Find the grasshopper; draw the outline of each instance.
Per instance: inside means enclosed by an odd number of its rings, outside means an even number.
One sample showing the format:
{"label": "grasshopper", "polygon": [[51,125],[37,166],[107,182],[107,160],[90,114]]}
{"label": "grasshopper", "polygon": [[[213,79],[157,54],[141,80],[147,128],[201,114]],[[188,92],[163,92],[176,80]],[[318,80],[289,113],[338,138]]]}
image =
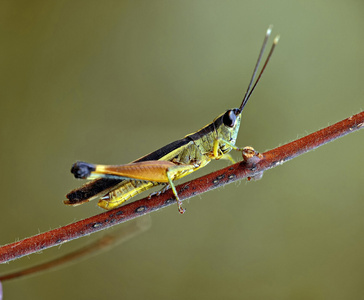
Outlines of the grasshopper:
{"label": "grasshopper", "polygon": [[122,165],[98,165],[81,162],[76,162],[72,167],[71,171],[76,178],[88,179],[92,181],[72,191],[65,196],[69,199],[63,203],[74,206],[79,205],[94,199],[99,199],[98,205],[105,209],[113,209],[136,195],[157,185],[166,185],[160,192],[164,192],[170,186],[177,201],[179,213],[185,213],[173,182],[205,166],[212,160],[226,159],[235,162],[229,153],[232,149],[242,152],[242,149],[235,146],[241,119],[241,114],[259,81],[278,41],[279,35],[274,40],[269,53],[261,70],[254,84],[253,84],[269,37],[272,29],[271,25],[267,31],[249,84],[241,104],[239,108],[229,109],[217,117],[212,122],[196,132],[190,134],[128,164]]}

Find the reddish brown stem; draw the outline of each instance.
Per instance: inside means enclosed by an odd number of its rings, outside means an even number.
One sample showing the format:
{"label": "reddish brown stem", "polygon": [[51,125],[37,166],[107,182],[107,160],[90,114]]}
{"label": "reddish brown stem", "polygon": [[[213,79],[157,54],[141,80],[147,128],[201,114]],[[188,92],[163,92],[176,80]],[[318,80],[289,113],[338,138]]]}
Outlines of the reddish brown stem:
{"label": "reddish brown stem", "polygon": [[44,263],[17,271],[3,275],[0,275],[0,282],[4,281],[32,275],[58,267],[64,267],[70,264],[78,261],[98,254],[103,251],[105,251],[141,233],[149,228],[151,223],[151,218],[145,218],[143,219],[138,219],[128,223],[127,226],[122,226],[110,234],[106,235],[95,241],[79,249],[65,255]]}
{"label": "reddish brown stem", "polygon": [[[364,111],[337,123],[320,130],[307,136],[266,152],[262,154],[233,165],[180,185],[176,188],[180,199],[184,200],[221,186],[247,177],[257,177],[264,171],[281,164],[297,156],[307,152],[335,139],[362,128],[364,123]],[[149,213],[173,204],[176,202],[171,190],[160,195],[142,199],[123,206],[77,222],[43,233],[25,239],[11,244],[6,245],[0,248],[0,263],[6,262],[70,241],[127,221]]]}

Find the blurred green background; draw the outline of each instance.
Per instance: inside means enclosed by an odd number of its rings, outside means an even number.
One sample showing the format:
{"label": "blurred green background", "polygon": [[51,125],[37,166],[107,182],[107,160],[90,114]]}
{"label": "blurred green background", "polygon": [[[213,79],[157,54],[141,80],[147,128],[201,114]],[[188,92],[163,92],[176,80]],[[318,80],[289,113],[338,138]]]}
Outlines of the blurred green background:
{"label": "blurred green background", "polygon": [[[274,24],[273,35],[280,34],[281,39],[263,78],[245,110],[237,146],[251,145],[262,152],[344,119],[363,109],[364,2],[359,0],[333,1],[316,0],[286,1],[0,1],[1,107],[0,111],[1,215],[0,244],[5,244],[103,212],[94,202],[75,208],[63,206],[64,194],[83,183],[74,179],[69,172],[71,164],[77,160],[108,164],[126,163],[204,126],[226,109],[239,105],[250,78],[268,24]],[[262,181],[233,184],[185,202],[186,215],[180,216],[175,205],[152,214],[152,228],[113,250],[72,266],[37,276],[4,283],[5,299],[323,299],[360,299],[364,292],[364,272],[363,131],[345,137],[265,173]],[[105,233],[101,233],[0,266],[0,272],[4,273],[45,262],[85,245]],[[195,176],[226,166],[227,162],[214,162]]]}

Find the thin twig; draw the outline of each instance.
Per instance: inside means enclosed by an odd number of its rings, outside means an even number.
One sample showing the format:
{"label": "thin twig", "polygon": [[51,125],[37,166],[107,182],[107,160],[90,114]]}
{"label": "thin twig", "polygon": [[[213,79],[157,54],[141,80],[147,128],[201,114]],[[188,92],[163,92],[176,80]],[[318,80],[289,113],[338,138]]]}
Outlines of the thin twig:
{"label": "thin twig", "polygon": [[[340,137],[360,129],[364,127],[364,111],[344,120],[313,133],[307,136],[266,152],[261,155],[256,155],[241,162],[180,185],[176,188],[181,201],[213,189],[244,178],[259,177],[264,171],[277,166],[297,156],[317,148]],[[170,190],[158,196],[148,197],[86,219],[43,233],[36,235],[14,243],[6,245],[0,248],[0,264],[73,240],[127,221],[152,212],[175,203],[175,199],[171,190]]]}
{"label": "thin twig", "polygon": [[42,272],[57,268],[69,266],[68,265],[91,257],[97,255],[101,252],[106,251],[112,248],[149,229],[151,224],[151,218],[141,218],[143,219],[138,219],[133,222],[128,222],[127,226],[120,226],[117,231],[115,231],[110,234],[103,236],[90,244],[65,255],[44,263],[24,269],[3,275],[0,275],[0,282],[27,276],[32,276]]}

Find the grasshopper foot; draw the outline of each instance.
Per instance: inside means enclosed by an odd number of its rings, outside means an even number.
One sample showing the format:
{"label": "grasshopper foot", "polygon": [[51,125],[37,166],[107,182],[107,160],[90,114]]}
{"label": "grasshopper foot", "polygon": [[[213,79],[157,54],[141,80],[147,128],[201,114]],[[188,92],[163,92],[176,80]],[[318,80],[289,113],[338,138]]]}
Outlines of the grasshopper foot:
{"label": "grasshopper foot", "polygon": [[182,201],[178,199],[177,198],[178,210],[180,213],[180,214],[184,214],[186,210],[182,207]]}

